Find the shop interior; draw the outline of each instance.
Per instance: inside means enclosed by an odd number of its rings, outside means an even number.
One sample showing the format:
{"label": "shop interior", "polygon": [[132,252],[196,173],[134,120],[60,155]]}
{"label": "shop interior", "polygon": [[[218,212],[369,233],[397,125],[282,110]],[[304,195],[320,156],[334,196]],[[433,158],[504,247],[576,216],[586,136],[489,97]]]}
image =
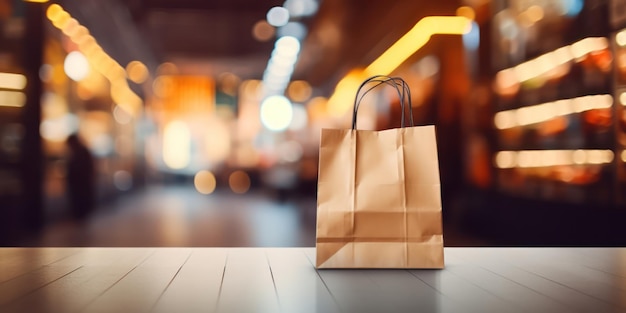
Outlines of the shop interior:
{"label": "shop interior", "polygon": [[[445,244],[449,246],[619,246],[626,244],[626,93],[626,17],[622,16],[620,1],[592,0],[447,0],[443,1],[223,0],[60,0],[46,1],[0,0],[0,246],[314,246],[320,129],[350,127],[356,88],[367,77],[378,74],[402,77],[410,87],[414,124],[436,126]],[[379,130],[400,127],[402,112],[395,89],[378,88],[364,97],[359,110],[358,129]]]}

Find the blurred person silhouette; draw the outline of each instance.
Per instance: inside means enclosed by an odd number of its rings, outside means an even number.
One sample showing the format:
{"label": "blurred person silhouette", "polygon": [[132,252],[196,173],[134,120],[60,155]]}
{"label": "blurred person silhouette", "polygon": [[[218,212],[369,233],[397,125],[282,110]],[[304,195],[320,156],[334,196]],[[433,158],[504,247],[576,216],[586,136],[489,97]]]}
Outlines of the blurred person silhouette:
{"label": "blurred person silhouette", "polygon": [[72,215],[76,219],[84,219],[90,215],[94,209],[95,199],[95,176],[94,159],[90,151],[79,137],[74,133],[67,137],[67,146],[69,149],[69,153],[67,161],[67,186],[69,205]]}

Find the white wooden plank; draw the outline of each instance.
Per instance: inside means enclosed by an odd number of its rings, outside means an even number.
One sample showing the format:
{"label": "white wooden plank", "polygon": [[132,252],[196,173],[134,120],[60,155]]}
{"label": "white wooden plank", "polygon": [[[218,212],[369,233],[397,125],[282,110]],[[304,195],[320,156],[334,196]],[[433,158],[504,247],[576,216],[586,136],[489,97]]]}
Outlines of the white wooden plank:
{"label": "white wooden plank", "polygon": [[[39,267],[0,284],[0,305],[5,305],[63,277],[78,269],[84,265],[84,259],[81,257],[82,249],[80,253],[75,253],[44,266]],[[49,250],[42,253],[52,252]]]}
{"label": "white wooden plank", "polygon": [[447,250],[446,260],[458,265],[449,267],[448,270],[477,286],[497,296],[510,302],[523,309],[523,311],[539,313],[564,312],[572,309],[536,291],[514,281],[477,266],[475,266],[461,258],[458,258],[455,252]]}
{"label": "white wooden plank", "polygon": [[[370,310],[382,309],[391,312],[448,312],[452,313],[468,311],[456,303],[428,285],[406,270],[362,270],[361,273],[366,279],[364,281],[373,283],[374,288],[373,292],[367,291],[370,293],[359,297],[365,297],[377,305]],[[319,270],[323,278],[341,272],[341,270]],[[315,264],[315,250],[311,248],[305,251],[312,264]],[[344,302],[343,308],[357,312],[361,308],[351,303],[345,304]],[[331,277],[329,281],[332,284],[335,279]],[[354,272],[354,270],[344,270],[347,272]],[[342,298],[337,300],[343,302]],[[331,289],[337,287],[333,285]]]}
{"label": "white wooden plank", "polygon": [[279,304],[282,312],[290,312],[311,313],[315,312],[324,313],[328,313],[339,312],[339,308],[321,279],[320,278],[314,266],[308,259],[303,248],[275,248],[273,249],[266,249],[267,256],[271,267],[278,296]]}
{"label": "white wooden plank", "polygon": [[279,312],[278,300],[272,275],[265,252],[262,248],[229,248],[228,253],[225,270],[218,303],[217,312],[232,313],[230,312],[246,313],[250,312],[259,313],[272,313]]}
{"label": "white wooden plank", "polygon": [[503,299],[467,280],[455,274],[454,273],[454,268],[462,265],[454,260],[450,260],[446,259],[446,268],[440,271],[424,270],[408,270],[413,274],[431,287],[437,290],[446,297],[458,303],[467,312],[522,312],[522,308],[509,301]]}
{"label": "white wooden plank", "polygon": [[620,307],[626,310],[626,304],[621,299],[626,298],[626,291],[616,288],[621,282],[621,280],[612,281],[608,275],[600,275],[598,271],[593,271],[587,268],[568,262],[560,261],[550,257],[549,256],[548,248],[536,249],[506,249],[499,250],[497,255],[502,259],[523,269],[559,283],[595,298]]}
{"label": "white wooden plank", "polygon": [[81,250],[77,248],[0,248],[0,284],[42,267],[58,261],[62,259],[70,256],[79,252]]}
{"label": "white wooden plank", "polygon": [[583,266],[622,278],[626,278],[626,249],[620,248],[559,248],[557,249],[550,249],[544,253],[552,253],[551,256],[557,257],[561,260],[577,264]]}
{"label": "white wooden plank", "polygon": [[187,248],[160,248],[146,260],[123,277],[96,299],[87,306],[83,311],[91,313],[102,312],[149,312],[184,263],[190,255],[191,249]]}
{"label": "white wooden plank", "polygon": [[153,311],[159,313],[167,313],[184,311],[185,313],[204,312],[214,312],[217,306],[219,293],[226,263],[227,249],[223,248],[198,248],[193,250],[191,255],[185,264],[165,291],[159,300]]}
{"label": "white wooden plank", "polygon": [[36,312],[40,313],[71,312],[79,311],[122,277],[148,256],[151,250],[147,249],[93,248],[87,248],[80,255],[80,260],[84,265],[78,269],[59,279],[14,302],[2,309],[2,313],[19,312]]}
{"label": "white wooden plank", "polygon": [[[378,286],[381,288],[381,292],[388,294],[386,301],[391,302],[398,312],[440,312],[447,313],[466,312],[467,310],[452,299],[448,298],[406,270],[372,270],[365,273]],[[435,272],[444,271],[442,270],[428,270]]]}
{"label": "white wooden plank", "polygon": [[455,248],[453,249],[446,249],[446,257],[452,257],[461,258],[466,262],[471,263],[486,270],[534,290],[568,307],[564,312],[570,311],[587,312],[591,313],[596,312],[619,312],[618,308],[598,299],[536,274],[530,273],[522,268],[509,263],[502,260],[499,255],[507,252],[505,248],[495,248],[491,249],[483,248]]}

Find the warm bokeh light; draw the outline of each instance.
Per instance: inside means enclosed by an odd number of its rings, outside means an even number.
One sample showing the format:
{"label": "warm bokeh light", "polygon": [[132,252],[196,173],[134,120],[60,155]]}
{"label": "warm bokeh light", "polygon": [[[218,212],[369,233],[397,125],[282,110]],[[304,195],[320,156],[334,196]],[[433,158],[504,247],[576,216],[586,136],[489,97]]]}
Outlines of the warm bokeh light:
{"label": "warm bokeh light", "polygon": [[456,11],[456,15],[458,16],[462,16],[468,19],[473,20],[475,19],[475,12],[471,7],[467,6],[460,6]]}
{"label": "warm bokeh light", "polygon": [[4,91],[0,90],[0,106],[11,107],[22,107],[25,105],[26,101],[26,96],[23,92],[17,91]]}
{"label": "warm bokeh light", "polygon": [[7,89],[21,90],[25,88],[27,83],[27,79],[25,75],[13,73],[0,73],[0,88]]}
{"label": "warm bokeh light", "polygon": [[352,101],[355,93],[360,83],[369,76],[376,75],[387,75],[391,73],[407,59],[427,43],[432,35],[439,34],[445,34],[462,35],[467,33],[471,30],[472,24],[472,20],[462,16],[428,16],[417,22],[411,30],[410,30],[384,52],[368,66],[364,69],[355,69],[351,71],[344,77],[340,80],[328,101],[327,109],[332,116],[339,117],[346,113],[352,105]]}
{"label": "warm bokeh light", "polygon": [[368,66],[365,70],[368,76],[379,74],[382,75],[388,75],[424,45],[428,42],[431,36],[437,34],[452,34],[461,35],[469,32],[472,24],[470,19],[462,16],[429,16],[418,21],[412,29],[404,35]]}
{"label": "warm bokeh light", "polygon": [[327,116],[327,105],[328,99],[323,97],[314,97],[308,102],[306,107],[307,109],[307,114],[309,118],[313,123]]}
{"label": "warm bokeh light", "polygon": [[81,52],[77,51],[71,51],[66,57],[64,64],[64,70],[68,77],[75,81],[81,81],[88,76],[90,67],[88,62],[85,56]]}
{"label": "warm bokeh light", "polygon": [[241,82],[241,78],[237,75],[233,73],[229,72],[225,72],[218,75],[218,79],[220,87],[220,91],[226,94],[231,96],[236,97],[238,88]]}
{"label": "warm bokeh light", "polygon": [[352,108],[355,95],[359,86],[363,80],[367,78],[365,72],[357,69],[350,72],[343,78],[338,83],[333,94],[328,100],[326,107],[327,111],[331,116],[340,117]]}
{"label": "warm bokeh light", "polygon": [[534,150],[512,151],[501,151],[495,154],[495,166],[502,169],[509,168],[526,168],[545,167],[569,165],[592,165],[607,164],[612,162],[614,158],[614,153],[610,150],[586,150],[579,149],[575,150]]}
{"label": "warm bokeh light", "polygon": [[302,105],[298,104],[294,104],[292,107],[292,119],[288,127],[290,130],[294,130],[296,131],[305,129],[307,125],[308,119],[308,114],[306,108]]}
{"label": "warm bokeh light", "polygon": [[210,194],[214,192],[217,184],[216,179],[213,173],[209,171],[205,170],[201,170],[195,174],[194,179],[194,185],[196,189],[199,193],[206,194]]}
{"label": "warm bokeh light", "polygon": [[605,50],[608,48],[608,40],[603,37],[589,37],[576,42],[571,45],[565,46],[520,64],[512,68],[502,70],[496,76],[496,93],[505,94],[504,90],[510,89],[513,85],[546,75],[546,79],[553,75],[562,75],[561,71],[554,71],[559,67],[567,64],[572,61],[577,61],[588,54]]}
{"label": "warm bokeh light", "polygon": [[287,95],[292,101],[297,102],[305,102],[311,97],[312,93],[312,88],[308,82],[301,80],[295,80],[297,81],[292,81],[289,85],[287,89]]}
{"label": "warm bokeh light", "polygon": [[55,142],[60,142],[65,141],[70,134],[75,133],[78,129],[78,117],[72,114],[67,113],[61,116],[53,118],[49,118],[42,121],[40,125],[40,134],[44,139]]}
{"label": "warm bokeh light", "polygon": [[527,9],[519,14],[519,19],[524,26],[529,27],[540,21],[544,18],[544,11],[542,7],[538,5],[532,5]]}
{"label": "warm bokeh light", "polygon": [[214,116],[208,120],[206,125],[202,125],[202,130],[204,133],[206,148],[204,158],[212,164],[218,164],[225,161],[229,156],[231,152],[232,135],[228,125],[222,120]]}
{"label": "warm bokeh light", "polygon": [[126,67],[126,71],[129,79],[134,82],[138,84],[140,84],[146,81],[149,75],[148,67],[141,62],[139,61],[130,61]]}
{"label": "warm bokeh light", "polygon": [[535,105],[527,106],[519,109],[497,112],[494,117],[494,124],[499,129],[504,129],[534,124],[550,120],[557,117],[597,109],[603,109],[610,108],[613,104],[613,97],[610,95],[591,95],[570,99],[566,99]]}
{"label": "warm bokeh light", "polygon": [[286,129],[292,121],[293,115],[293,110],[291,102],[283,96],[270,96],[262,102],[260,111],[261,121],[265,127],[273,131],[282,131]]}
{"label": "warm bokeh light", "polygon": [[160,64],[157,69],[157,74],[160,75],[174,75],[179,73],[179,70],[177,65],[171,62],[165,62],[161,64]]}
{"label": "warm bokeh light", "polygon": [[127,124],[131,122],[132,120],[132,116],[124,109],[118,105],[114,108],[113,112],[113,116],[116,122],[117,122],[121,124]]}
{"label": "warm bokeh light", "polygon": [[51,4],[46,11],[46,17],[51,21],[52,25],[62,31],[78,48],[77,53],[81,53],[82,57],[74,55],[67,61],[66,70],[67,74],[74,80],[79,81],[88,75],[84,73],[86,62],[87,74],[90,68],[102,74],[110,82],[111,88],[111,96],[118,105],[123,106],[132,116],[138,116],[143,108],[143,100],[131,90],[126,79],[126,72],[122,66],[103,50],[94,37],[89,34],[89,30],[82,25],[58,4]]}
{"label": "warm bokeh light", "polygon": [[166,125],[163,131],[163,148],[162,150],[163,160],[166,165],[172,169],[181,169],[186,167],[189,165],[191,156],[191,136],[189,128],[186,123],[179,121],[172,121]]}
{"label": "warm bokeh light", "polygon": [[621,47],[626,46],[626,30],[622,30],[618,32],[615,37],[616,41],[617,44]]}
{"label": "warm bokeh light", "polygon": [[233,192],[240,194],[244,194],[249,190],[251,183],[249,175],[244,171],[239,170],[232,172],[229,176],[229,186]]}
{"label": "warm bokeh light", "polygon": [[276,31],[277,30],[266,21],[264,20],[260,20],[253,26],[252,33],[253,37],[257,40],[263,42],[270,40],[275,35]]}

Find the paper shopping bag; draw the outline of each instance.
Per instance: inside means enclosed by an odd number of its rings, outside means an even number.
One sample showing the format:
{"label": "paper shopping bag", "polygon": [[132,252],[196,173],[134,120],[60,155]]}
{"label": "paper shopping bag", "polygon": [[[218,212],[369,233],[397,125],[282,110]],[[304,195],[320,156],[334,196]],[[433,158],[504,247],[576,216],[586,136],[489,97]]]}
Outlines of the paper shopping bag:
{"label": "paper shopping bag", "polygon": [[[322,129],[320,142],[317,211],[316,250],[316,267],[321,268],[444,268],[444,263],[439,169],[434,126],[404,127],[380,131],[356,130],[356,113],[359,98],[357,93],[352,129]],[[409,89],[402,79],[374,76],[363,84],[382,81],[398,88],[397,84],[402,84],[402,92],[398,89],[403,104]]]}

